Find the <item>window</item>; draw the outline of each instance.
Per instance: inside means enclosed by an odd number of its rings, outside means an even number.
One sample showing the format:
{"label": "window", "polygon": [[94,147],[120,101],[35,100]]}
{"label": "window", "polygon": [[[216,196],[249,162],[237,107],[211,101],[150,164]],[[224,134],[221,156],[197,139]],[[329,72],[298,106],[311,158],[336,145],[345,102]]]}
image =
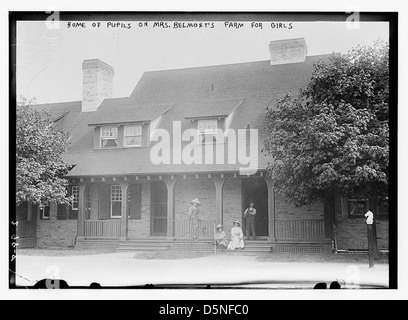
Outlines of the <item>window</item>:
{"label": "window", "polygon": [[120,218],[121,216],[121,210],[122,194],[122,190],[120,185],[112,185],[111,188],[111,218]]}
{"label": "window", "polygon": [[40,207],[40,216],[42,220],[48,220],[50,217],[50,207],[49,205],[45,205],[42,207]]}
{"label": "window", "polygon": [[208,120],[198,120],[198,137],[200,142],[203,143],[212,143],[216,142],[217,134],[217,130],[218,128],[216,119],[210,119]]}
{"label": "window", "polygon": [[348,216],[353,217],[364,217],[365,214],[368,210],[368,201],[365,199],[349,199],[347,200],[348,204]]}
{"label": "window", "polygon": [[118,146],[118,127],[101,127],[101,148],[113,148]]}
{"label": "window", "polygon": [[142,126],[140,125],[132,125],[130,126],[125,126],[124,129],[124,145],[128,147],[140,147],[142,144]]}
{"label": "window", "polygon": [[73,197],[72,210],[78,210],[79,204],[79,187],[77,186],[72,186],[72,195]]}

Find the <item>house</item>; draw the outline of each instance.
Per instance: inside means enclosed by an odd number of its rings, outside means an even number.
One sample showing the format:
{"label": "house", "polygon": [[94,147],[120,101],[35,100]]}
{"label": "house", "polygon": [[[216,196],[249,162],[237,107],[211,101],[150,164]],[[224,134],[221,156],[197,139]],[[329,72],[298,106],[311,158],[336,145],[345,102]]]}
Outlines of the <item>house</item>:
{"label": "house", "polygon": [[[98,59],[83,61],[83,101],[37,105],[50,110],[55,116],[55,121],[70,133],[71,147],[63,158],[74,167],[66,176],[69,181],[69,192],[74,198],[73,206],[51,204],[42,208],[30,205],[18,212],[20,246],[93,248],[98,247],[117,247],[130,241],[157,240],[168,243],[179,243],[192,238],[188,209],[192,199],[197,198],[201,201],[198,243],[213,239],[214,224],[223,224],[228,232],[235,219],[243,220],[243,212],[251,199],[257,208],[256,223],[257,241],[264,243],[276,252],[330,252],[333,248],[337,250],[366,249],[367,245],[365,220],[363,216],[367,201],[336,197],[333,202],[327,199],[297,208],[277,195],[273,181],[266,176],[267,160],[262,153],[262,136],[265,132],[266,108],[289,91],[295,93],[310,80],[314,63],[321,59],[328,60],[330,55],[308,56],[305,39],[290,39],[269,42],[270,60],[235,64],[149,72],[145,72],[130,96],[123,98],[112,98],[114,68]],[[380,249],[388,249],[388,221],[386,208],[379,208],[377,216],[377,234]],[[229,134],[218,139],[219,131]]]}

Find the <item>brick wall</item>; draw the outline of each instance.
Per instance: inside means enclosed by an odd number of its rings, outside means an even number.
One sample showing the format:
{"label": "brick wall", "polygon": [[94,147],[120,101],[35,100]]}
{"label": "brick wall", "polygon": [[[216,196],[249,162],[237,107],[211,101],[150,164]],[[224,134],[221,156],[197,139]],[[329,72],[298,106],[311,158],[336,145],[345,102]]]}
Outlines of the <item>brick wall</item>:
{"label": "brick wall", "polygon": [[73,245],[73,240],[77,233],[77,220],[57,220],[57,205],[50,205],[50,220],[40,220],[38,217],[37,224],[37,247],[42,248],[48,248],[59,247],[61,248]]}
{"label": "brick wall", "polygon": [[[367,226],[364,218],[349,218],[346,214],[342,214],[340,198],[336,198],[335,203],[336,234],[337,247],[339,250],[356,249],[368,249],[367,232]],[[388,225],[388,219],[376,219],[377,240],[378,248],[381,249],[389,249],[388,242],[389,238],[388,233],[389,232]]]}
{"label": "brick wall", "polygon": [[176,219],[189,219],[188,211],[191,206],[190,200],[198,198],[201,203],[199,210],[200,211],[199,218],[203,220],[216,220],[215,186],[211,179],[198,179],[196,180],[181,180],[176,183],[175,188],[175,215]]}
{"label": "brick wall", "polygon": [[303,206],[297,207],[292,204],[286,203],[284,199],[276,194],[275,201],[275,218],[278,219],[286,218],[301,219],[323,219],[323,213],[324,215],[323,206],[323,202],[317,201],[309,205],[305,205]]}
{"label": "brick wall", "polygon": [[142,182],[142,190],[141,213],[141,219],[135,220],[128,220],[128,237],[133,238],[146,238],[150,236],[150,182]]}
{"label": "brick wall", "polygon": [[[201,179],[199,180],[182,180],[177,182],[175,196],[176,194],[176,202],[175,209],[176,219],[188,219],[188,210],[191,205],[190,201],[196,197],[201,201],[200,212],[200,218],[206,220],[217,220],[216,205],[216,192],[214,184],[211,179]],[[223,190],[224,196],[223,208],[224,212],[224,225],[231,226],[234,219],[236,218],[241,219],[241,183],[240,179],[227,179],[224,184]]]}
{"label": "brick wall", "polygon": [[[215,186],[211,179],[200,179],[196,180],[179,180],[175,187],[175,211],[176,219],[187,219],[191,200],[197,197],[201,201],[200,218],[206,220],[216,220]],[[50,220],[38,220],[37,234],[38,240],[38,247],[66,247],[71,245],[77,231],[77,220],[57,220],[56,205],[51,205],[50,210]],[[338,249],[367,249],[367,240],[365,218],[352,218],[342,215],[340,199],[335,200],[335,215],[337,228],[336,235]],[[235,218],[242,219],[241,194],[241,179],[226,179],[224,186],[224,200],[223,204],[224,216],[223,224],[226,230],[230,229]],[[323,219],[323,202],[317,202],[310,205],[299,207],[286,203],[281,197],[276,196],[275,201],[276,219],[288,218],[297,219]],[[132,238],[146,238],[150,236],[150,181],[144,181],[142,185],[141,219],[135,220],[129,220],[128,236]],[[378,245],[380,249],[388,249],[388,219],[377,219],[377,229]],[[98,189],[96,184],[89,185],[91,198],[90,205],[90,216],[93,220],[98,218]]]}

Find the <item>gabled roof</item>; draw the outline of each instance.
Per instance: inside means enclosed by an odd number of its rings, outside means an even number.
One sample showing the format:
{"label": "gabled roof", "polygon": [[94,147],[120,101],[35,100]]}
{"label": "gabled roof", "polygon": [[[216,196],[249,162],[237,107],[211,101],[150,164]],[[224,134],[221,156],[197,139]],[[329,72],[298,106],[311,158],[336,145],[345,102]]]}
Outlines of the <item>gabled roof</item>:
{"label": "gabled roof", "polygon": [[[93,150],[94,130],[87,124],[99,124],[115,122],[152,120],[156,115],[164,114],[158,128],[168,130],[172,139],[173,121],[180,121],[182,132],[191,127],[191,118],[210,117],[224,117],[234,112],[229,128],[234,129],[255,128],[259,130],[258,141],[259,162],[258,169],[266,169],[268,161],[261,152],[263,146],[262,137],[266,132],[267,120],[265,116],[266,108],[275,103],[277,97],[281,97],[290,91],[294,94],[301,88],[305,88],[310,80],[314,63],[321,59],[326,60],[332,55],[308,56],[305,62],[270,66],[269,61],[263,61],[226,65],[148,72],[144,73],[131,95],[127,98],[106,99],[96,112],[78,113],[78,103],[73,101],[68,113],[60,120],[64,128],[71,130],[73,143],[69,151],[64,155],[64,159],[75,166],[67,176],[91,176],[194,172],[237,171],[242,166],[238,164],[189,165],[181,164],[155,165],[149,157],[153,143],[147,148],[119,148],[115,150]],[[61,104],[49,105],[62,113],[64,109]],[[182,148],[189,142],[182,142]]]}

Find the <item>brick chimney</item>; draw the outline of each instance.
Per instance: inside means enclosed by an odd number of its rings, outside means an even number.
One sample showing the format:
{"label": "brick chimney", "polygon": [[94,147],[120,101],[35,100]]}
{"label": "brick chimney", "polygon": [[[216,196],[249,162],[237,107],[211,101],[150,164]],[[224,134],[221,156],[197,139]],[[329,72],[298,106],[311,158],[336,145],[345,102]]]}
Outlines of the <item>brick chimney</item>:
{"label": "brick chimney", "polygon": [[304,38],[296,38],[294,39],[287,39],[283,40],[271,41],[269,45],[270,55],[270,65],[276,65],[292,63],[304,62],[307,54],[307,47],[306,42]]}
{"label": "brick chimney", "polygon": [[82,112],[89,112],[96,111],[104,99],[112,97],[113,85],[114,70],[111,66],[104,62],[98,59],[92,59],[88,60],[84,60],[82,64],[83,76],[83,84],[82,107]]}

